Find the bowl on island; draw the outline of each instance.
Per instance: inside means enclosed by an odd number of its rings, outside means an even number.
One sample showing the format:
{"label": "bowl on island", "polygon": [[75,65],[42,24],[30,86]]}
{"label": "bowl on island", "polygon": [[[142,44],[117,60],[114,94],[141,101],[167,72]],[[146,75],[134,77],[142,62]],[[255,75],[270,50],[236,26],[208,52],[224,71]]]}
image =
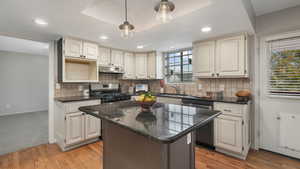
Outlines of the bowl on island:
{"label": "bowl on island", "polygon": [[156,97],[149,93],[144,93],[146,94],[143,94],[137,97],[136,101],[141,107],[143,112],[144,111],[150,111],[150,109],[156,102]]}

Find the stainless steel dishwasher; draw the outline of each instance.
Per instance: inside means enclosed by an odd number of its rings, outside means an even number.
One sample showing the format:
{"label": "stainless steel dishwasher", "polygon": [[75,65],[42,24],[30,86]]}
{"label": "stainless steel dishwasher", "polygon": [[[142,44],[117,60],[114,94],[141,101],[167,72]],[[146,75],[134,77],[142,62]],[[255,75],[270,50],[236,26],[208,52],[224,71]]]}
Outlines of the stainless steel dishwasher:
{"label": "stainless steel dishwasher", "polygon": [[[214,123],[215,122],[211,121],[204,126],[196,130],[196,144],[206,146],[206,147],[214,149]],[[213,110],[213,101],[202,99],[204,100],[198,99],[196,99],[182,98],[182,103],[185,104],[193,105],[194,106],[205,109]]]}

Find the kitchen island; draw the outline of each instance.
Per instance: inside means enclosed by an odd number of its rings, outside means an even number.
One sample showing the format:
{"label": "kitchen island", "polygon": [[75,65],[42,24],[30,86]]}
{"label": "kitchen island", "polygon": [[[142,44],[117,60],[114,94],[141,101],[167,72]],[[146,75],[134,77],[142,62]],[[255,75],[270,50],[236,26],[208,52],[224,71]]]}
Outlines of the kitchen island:
{"label": "kitchen island", "polygon": [[194,130],[204,125],[218,116],[221,112],[203,109],[187,105],[183,105],[158,103],[154,104],[149,112],[142,112],[139,104],[134,101],[123,101],[121,102],[109,103],[93,106],[80,107],[79,110],[99,118],[102,120],[103,129],[102,133],[103,141],[103,169],[116,169],[120,168],[125,169],[195,169],[194,136]]}

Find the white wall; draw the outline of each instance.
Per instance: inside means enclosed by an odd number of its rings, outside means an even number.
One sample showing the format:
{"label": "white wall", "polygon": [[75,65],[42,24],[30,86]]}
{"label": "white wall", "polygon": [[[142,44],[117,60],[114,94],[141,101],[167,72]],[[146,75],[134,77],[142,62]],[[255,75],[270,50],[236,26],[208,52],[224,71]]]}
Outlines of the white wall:
{"label": "white wall", "polygon": [[18,113],[31,112],[43,110],[48,110],[48,56],[29,54],[20,53],[12,52],[0,51],[0,112],[0,116],[3,115]]}
{"label": "white wall", "polygon": [[300,18],[299,20],[300,14],[300,6],[296,6],[298,7],[291,8],[276,12],[260,16],[256,18],[256,32],[258,36],[263,36],[272,34],[276,33],[280,33],[284,32],[291,31],[298,29],[300,29]]}

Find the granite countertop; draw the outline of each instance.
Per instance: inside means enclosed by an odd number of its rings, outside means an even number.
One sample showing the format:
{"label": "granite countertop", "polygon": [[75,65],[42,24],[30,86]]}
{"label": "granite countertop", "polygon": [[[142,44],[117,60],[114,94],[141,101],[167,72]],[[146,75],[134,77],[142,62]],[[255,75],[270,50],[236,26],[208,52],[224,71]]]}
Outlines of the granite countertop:
{"label": "granite countertop", "polygon": [[100,99],[99,97],[83,96],[73,96],[69,97],[59,97],[55,98],[55,100],[63,103],[71,102],[80,101],[95,100],[100,100]]}
{"label": "granite countertop", "polygon": [[154,140],[163,143],[171,143],[194,130],[199,127],[204,125],[220,114],[222,114],[218,111],[215,111],[203,109],[184,104],[180,105],[159,103],[155,103],[152,107],[152,112],[141,112],[141,107],[137,102],[133,101],[120,101],[122,102],[107,103],[99,105],[92,106],[80,107],[79,110],[81,111],[99,118],[113,123]]}
{"label": "granite countertop", "polygon": [[251,100],[240,100],[236,97],[225,97],[219,98],[215,97],[211,98],[205,97],[192,96],[186,95],[168,94],[158,94],[155,96],[162,97],[168,97],[172,98],[185,99],[200,100],[204,101],[219,102],[229,103],[240,104],[249,104],[247,103]]}

